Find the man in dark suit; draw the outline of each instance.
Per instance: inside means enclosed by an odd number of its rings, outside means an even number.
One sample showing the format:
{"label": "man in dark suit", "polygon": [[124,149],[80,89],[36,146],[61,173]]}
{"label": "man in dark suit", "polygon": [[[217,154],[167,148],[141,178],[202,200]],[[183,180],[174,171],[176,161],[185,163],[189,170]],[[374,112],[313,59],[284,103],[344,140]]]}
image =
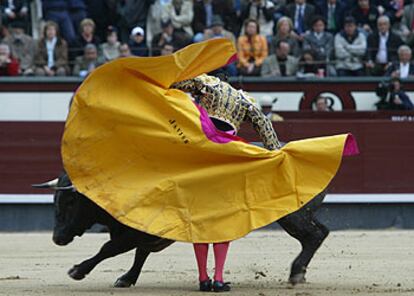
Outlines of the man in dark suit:
{"label": "man in dark suit", "polygon": [[61,35],[66,42],[70,45],[76,40],[76,34],[75,29],[71,20],[70,15],[68,1],[60,0],[42,0],[42,11],[44,20],[49,21],[53,21],[58,24]]}
{"label": "man in dark suit", "polygon": [[94,21],[96,26],[95,31],[96,35],[98,36],[100,40],[106,40],[107,30],[108,26],[116,24],[117,16],[116,5],[117,7],[117,1],[109,0],[85,0],[87,7],[87,13],[90,18]]}
{"label": "man in dark suit", "polygon": [[233,32],[235,34],[237,33],[239,28],[238,23],[234,9],[232,0],[200,0],[194,1],[193,12],[194,10],[194,15],[192,24],[192,28],[195,34],[200,33],[204,33],[204,30],[210,28],[213,20],[213,15],[219,15],[224,22],[224,28],[229,31]]}
{"label": "man in dark suit", "polygon": [[285,15],[292,19],[294,27],[296,33],[303,37],[306,31],[310,30],[312,26],[312,20],[316,10],[314,6],[310,4],[306,3],[306,0],[295,0],[294,3],[288,4],[285,9]]}
{"label": "man in dark suit", "polygon": [[388,67],[385,75],[388,76],[400,78],[414,78],[414,64],[411,60],[412,56],[412,51],[409,46],[405,45],[401,45],[398,49],[398,55],[399,59],[391,64]]}
{"label": "man in dark suit", "polygon": [[343,21],[348,8],[347,8],[345,0],[315,0],[314,2],[317,7],[316,8],[320,15],[323,16],[326,21],[326,30],[331,33],[335,34],[340,31],[343,26]]}
{"label": "man in dark suit", "polygon": [[[357,2],[357,6],[356,6],[351,10],[350,15],[354,17],[356,21],[358,28],[363,29],[366,33],[370,33],[374,31],[375,29],[376,22],[379,16],[378,10],[372,5],[371,4],[369,0],[358,0]],[[354,6],[349,6],[352,7]]]}
{"label": "man in dark suit", "polygon": [[386,16],[380,16],[377,21],[377,31],[374,33],[368,36],[367,42],[368,46],[367,55],[367,60],[366,67],[370,74],[374,76],[380,76],[384,75],[386,67],[389,63],[394,61],[398,58],[397,54],[397,50],[403,43],[400,37],[392,32],[390,29],[390,19]]}

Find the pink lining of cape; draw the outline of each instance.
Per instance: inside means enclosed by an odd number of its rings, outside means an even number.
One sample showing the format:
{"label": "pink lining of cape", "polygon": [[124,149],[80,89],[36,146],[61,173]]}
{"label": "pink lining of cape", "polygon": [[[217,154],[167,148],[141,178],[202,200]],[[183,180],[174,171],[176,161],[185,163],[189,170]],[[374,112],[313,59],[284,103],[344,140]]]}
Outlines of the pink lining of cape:
{"label": "pink lining of cape", "polygon": [[200,118],[202,126],[203,131],[207,138],[213,142],[222,144],[227,143],[233,141],[241,141],[246,142],[243,138],[233,135],[227,133],[219,130],[215,127],[209,116],[207,112],[204,108],[197,104],[195,104],[200,112]]}
{"label": "pink lining of cape", "polygon": [[354,136],[350,133],[349,133],[346,139],[346,140],[343,151],[343,156],[349,156],[358,155],[360,152],[356,141]]}

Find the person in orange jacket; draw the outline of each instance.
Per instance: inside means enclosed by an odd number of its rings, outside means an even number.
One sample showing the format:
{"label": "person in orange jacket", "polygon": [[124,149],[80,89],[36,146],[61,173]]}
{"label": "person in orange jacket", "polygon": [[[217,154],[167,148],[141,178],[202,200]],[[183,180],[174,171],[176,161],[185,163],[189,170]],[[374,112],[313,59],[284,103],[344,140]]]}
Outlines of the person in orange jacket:
{"label": "person in orange jacket", "polygon": [[260,76],[260,72],[261,66],[264,60],[268,55],[268,46],[266,38],[262,35],[260,35],[260,27],[257,21],[253,19],[247,19],[244,25],[244,34],[239,37],[237,41],[237,52],[239,60],[238,66],[239,74],[247,76]]}

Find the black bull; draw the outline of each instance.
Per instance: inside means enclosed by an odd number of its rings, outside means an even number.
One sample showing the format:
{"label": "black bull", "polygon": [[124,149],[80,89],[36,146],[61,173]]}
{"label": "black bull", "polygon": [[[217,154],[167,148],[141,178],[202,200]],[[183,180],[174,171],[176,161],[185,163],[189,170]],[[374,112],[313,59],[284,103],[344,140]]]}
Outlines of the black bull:
{"label": "black bull", "polygon": [[[110,231],[110,240],[104,244],[96,255],[72,267],[68,272],[69,276],[76,280],[82,280],[97,264],[106,259],[136,248],[135,258],[131,269],[115,281],[115,287],[129,287],[135,284],[139,276],[144,263],[150,253],[160,251],[171,245],[174,241],[147,234],[129,227],[119,222],[85,196],[74,190],[69,177],[64,172],[53,185],[51,182],[37,185],[37,187],[46,187],[55,189],[54,199],[55,211],[55,224],[53,234],[53,241],[58,245],[68,245],[76,236],[80,236],[95,223],[105,225]],[[323,191],[301,209],[277,221],[282,228],[301,243],[302,250],[292,263],[289,282],[293,284],[304,283],[306,269],[315,253],[329,233],[328,229],[315,218],[314,213],[320,206],[327,192]]]}

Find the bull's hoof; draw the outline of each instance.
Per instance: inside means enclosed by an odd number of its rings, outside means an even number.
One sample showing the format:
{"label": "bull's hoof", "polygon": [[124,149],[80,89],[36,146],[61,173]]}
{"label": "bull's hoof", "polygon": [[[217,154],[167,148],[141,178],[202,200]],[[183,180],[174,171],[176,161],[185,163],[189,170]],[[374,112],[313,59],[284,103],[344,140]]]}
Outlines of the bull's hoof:
{"label": "bull's hoof", "polygon": [[85,278],[85,274],[80,272],[79,270],[79,266],[78,265],[74,265],[68,272],[68,274],[72,279],[77,280],[83,280],[81,279]]}
{"label": "bull's hoof", "polygon": [[114,287],[117,288],[128,288],[132,286],[133,285],[135,285],[135,283],[127,279],[123,279],[121,276],[120,278],[118,278],[114,284]]}
{"label": "bull's hoof", "polygon": [[302,284],[306,282],[305,275],[305,273],[300,273],[290,276],[289,281],[292,285]]}

